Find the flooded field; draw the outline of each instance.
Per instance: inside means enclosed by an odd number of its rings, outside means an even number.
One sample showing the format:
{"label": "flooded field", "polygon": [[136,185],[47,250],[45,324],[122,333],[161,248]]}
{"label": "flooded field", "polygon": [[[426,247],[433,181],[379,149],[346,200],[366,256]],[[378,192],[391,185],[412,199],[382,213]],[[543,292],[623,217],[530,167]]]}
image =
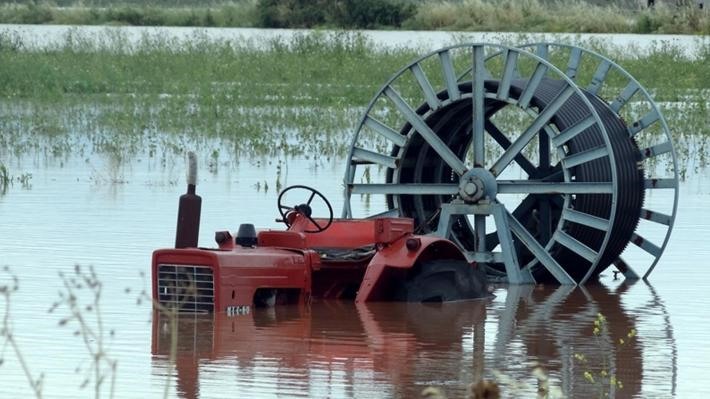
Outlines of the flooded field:
{"label": "flooded field", "polygon": [[[610,390],[609,381],[587,381],[583,372],[607,366],[615,370],[624,388],[613,392],[616,397],[697,397],[708,391],[701,379],[707,373],[705,332],[710,326],[701,309],[708,300],[709,278],[702,270],[710,254],[705,237],[710,221],[706,205],[710,191],[706,171],[699,172],[682,185],[680,211],[672,239],[649,285],[642,282],[630,285],[614,280],[610,271],[602,275],[602,285],[575,289],[547,287],[496,288],[495,299],[437,306],[377,304],[356,307],[351,303],[318,303],[306,309],[273,309],[235,317],[181,319],[177,365],[173,371],[167,358],[168,331],[139,293],[148,287],[151,250],[173,245],[177,198],[184,190],[182,160],[164,166],[144,155],[118,167],[100,156],[58,158],[36,153],[15,163],[32,175],[30,187],[15,187],[0,197],[2,262],[19,281],[19,290],[12,295],[9,317],[13,334],[35,379],[43,375],[43,392],[49,397],[93,396],[93,386],[81,388],[83,381],[93,376],[91,357],[77,331],[77,320],[59,323],[71,314],[65,304],[47,313],[64,289],[59,273],[73,277],[75,265],[93,267],[102,283],[100,307],[106,356],[116,361],[115,397],[159,396],[168,383],[169,397],[231,397],[234,391],[247,396],[350,397],[412,397],[428,386],[440,387],[452,397],[464,397],[468,385],[479,377],[503,381],[507,397],[537,393],[536,365],[542,365],[552,384],[573,398]],[[275,175],[278,163],[265,158],[222,166],[212,174],[204,162],[198,190],[204,200],[200,244],[211,245],[215,230],[235,229],[242,221],[276,229],[276,190],[272,183],[267,190],[263,181]],[[290,159],[282,162],[282,185],[311,184],[324,192],[337,209],[342,205],[341,181],[343,165],[335,162],[316,165],[312,160]],[[31,389],[12,349],[4,347],[0,391],[9,398],[30,395]],[[606,316],[609,330],[600,339],[592,334],[597,312]],[[100,327],[92,312],[86,312],[86,321],[95,331]],[[623,346],[617,342],[634,329],[636,336]],[[91,303],[89,292],[77,292],[84,306]],[[385,206],[374,200],[359,206]],[[108,379],[100,390],[108,396]],[[3,272],[3,282],[11,282],[9,273]],[[575,354],[584,355],[587,363],[576,360]]]}
{"label": "flooded field", "polygon": [[[706,235],[710,225],[710,172],[706,167],[707,107],[701,86],[684,97],[658,82],[661,104],[673,132],[682,170],[679,209],[669,244],[649,282],[627,283],[608,269],[598,283],[581,288],[546,286],[495,287],[492,299],[439,305],[381,303],[358,305],[348,302],[319,302],[307,307],[286,307],[260,310],[244,315],[184,316],[178,321],[177,359],[170,361],[171,327],[168,320],[154,313],[144,291],[150,289],[150,252],[174,245],[177,199],[185,190],[184,150],[196,150],[199,158],[198,193],[203,197],[200,245],[213,246],[215,230],[236,230],[240,223],[252,223],[261,228],[280,228],[276,200],[279,189],[296,184],[312,185],[330,199],[337,215],[343,207],[343,180],[353,126],[366,104],[359,101],[374,94],[382,79],[368,85],[305,84],[301,90],[293,80],[278,86],[278,78],[264,72],[268,84],[240,81],[237,92],[219,92],[209,101],[226,106],[213,108],[196,94],[161,93],[155,100],[117,93],[100,97],[15,98],[7,94],[0,105],[0,179],[7,180],[0,188],[0,288],[4,336],[0,350],[0,397],[28,397],[41,390],[44,397],[153,397],[188,398],[243,397],[417,397],[428,387],[438,388],[450,398],[466,397],[470,384],[482,378],[499,382],[504,397],[537,397],[541,378],[547,378],[551,397],[689,398],[706,396],[710,390],[704,382],[710,353],[706,338],[710,323],[703,310],[710,299],[710,274],[703,272],[710,256]],[[350,199],[355,216],[376,214],[388,207],[382,197],[363,195]],[[672,204],[672,192],[657,189],[645,198],[645,208]],[[369,178],[381,178],[385,170],[373,168]],[[669,167],[660,160],[651,170]],[[355,82],[367,82],[368,76],[355,76]]]}

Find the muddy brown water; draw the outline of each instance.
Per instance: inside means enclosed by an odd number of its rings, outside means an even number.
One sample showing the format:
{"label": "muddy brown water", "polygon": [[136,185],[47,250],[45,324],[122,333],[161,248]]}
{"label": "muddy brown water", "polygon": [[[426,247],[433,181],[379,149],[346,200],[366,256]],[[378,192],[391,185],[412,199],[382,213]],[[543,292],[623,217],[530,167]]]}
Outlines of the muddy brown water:
{"label": "muddy brown water", "polygon": [[[35,379],[43,374],[43,396],[55,398],[95,397],[95,373],[87,347],[103,344],[108,357],[117,362],[114,397],[161,397],[167,385],[168,398],[261,397],[409,398],[431,386],[441,388],[450,398],[465,397],[469,384],[480,378],[500,380],[505,397],[536,397],[539,386],[533,370],[541,365],[554,387],[570,397],[597,397],[600,392],[623,398],[702,398],[710,391],[704,379],[710,369],[710,347],[707,342],[710,277],[706,269],[710,258],[707,171],[699,171],[681,185],[680,209],[670,244],[649,283],[626,284],[606,271],[599,284],[581,288],[528,286],[496,288],[492,299],[432,306],[388,303],[359,306],[346,302],[315,303],[311,307],[258,310],[242,316],[181,317],[175,367],[168,361],[170,328],[165,319],[152,314],[149,303],[137,300],[141,290],[148,288],[151,250],[173,245],[177,199],[184,190],[184,168],[181,160],[165,163],[140,155],[117,165],[102,156],[70,156],[59,159],[41,153],[17,157],[5,154],[9,170],[32,174],[30,189],[15,183],[0,199],[0,266],[7,265],[19,281],[19,290],[11,296],[9,315],[1,304],[24,360]],[[276,161],[265,159],[224,163],[210,174],[202,163],[197,193],[204,197],[200,245],[212,246],[214,230],[235,230],[242,221],[263,227],[278,228],[274,176]],[[91,300],[85,287],[76,293],[88,325],[98,335],[83,341],[76,320],[60,323],[69,314],[66,305],[47,313],[63,289],[59,271],[71,278],[76,264],[94,268],[101,283],[101,337],[95,309],[86,310]],[[336,212],[342,207],[342,164],[286,159],[280,183],[315,185],[332,201]],[[0,346],[0,398],[29,397],[32,392],[12,346]],[[383,201],[364,197],[356,202],[360,213],[376,213]],[[598,375],[602,368],[616,375],[624,388],[613,388]],[[598,312],[606,316],[608,328],[595,337],[593,324]],[[668,195],[654,192],[647,202],[668,202]],[[100,388],[102,397],[110,397],[108,376]],[[621,345],[618,340],[633,330],[637,335]],[[11,281],[10,275],[0,271],[0,286]],[[594,383],[585,378],[585,372],[594,373]],[[111,376],[105,366],[100,374]]]}

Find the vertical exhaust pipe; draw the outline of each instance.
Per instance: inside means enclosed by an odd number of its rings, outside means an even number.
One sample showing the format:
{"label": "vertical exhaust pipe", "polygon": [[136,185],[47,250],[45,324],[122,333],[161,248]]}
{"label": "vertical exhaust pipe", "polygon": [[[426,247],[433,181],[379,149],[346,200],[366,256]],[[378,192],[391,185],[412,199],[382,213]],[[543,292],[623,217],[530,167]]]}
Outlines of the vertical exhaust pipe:
{"label": "vertical exhaust pipe", "polygon": [[201,212],[201,197],[196,194],[197,170],[197,159],[194,152],[188,152],[187,188],[187,192],[180,197],[179,202],[178,215],[176,233],[175,248],[193,248],[198,246],[199,227]]}

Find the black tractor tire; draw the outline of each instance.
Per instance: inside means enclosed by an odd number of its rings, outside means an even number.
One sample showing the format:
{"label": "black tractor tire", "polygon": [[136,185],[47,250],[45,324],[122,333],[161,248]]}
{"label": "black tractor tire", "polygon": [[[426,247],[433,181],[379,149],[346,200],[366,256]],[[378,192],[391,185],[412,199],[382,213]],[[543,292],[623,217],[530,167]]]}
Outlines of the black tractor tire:
{"label": "black tractor tire", "polygon": [[489,297],[486,274],[463,260],[437,259],[422,262],[416,265],[411,276],[399,286],[396,298],[401,301],[410,302],[449,302]]}

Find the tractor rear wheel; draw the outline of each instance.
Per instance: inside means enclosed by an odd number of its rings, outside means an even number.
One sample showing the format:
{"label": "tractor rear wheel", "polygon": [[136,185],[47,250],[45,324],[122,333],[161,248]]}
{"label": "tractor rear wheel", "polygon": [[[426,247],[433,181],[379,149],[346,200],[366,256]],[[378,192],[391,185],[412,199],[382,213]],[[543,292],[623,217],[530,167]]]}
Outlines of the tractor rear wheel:
{"label": "tractor rear wheel", "polygon": [[420,262],[415,268],[414,274],[401,284],[396,296],[398,300],[409,302],[446,302],[482,298],[489,295],[487,288],[487,279],[485,273],[473,267],[464,260],[438,260]]}

